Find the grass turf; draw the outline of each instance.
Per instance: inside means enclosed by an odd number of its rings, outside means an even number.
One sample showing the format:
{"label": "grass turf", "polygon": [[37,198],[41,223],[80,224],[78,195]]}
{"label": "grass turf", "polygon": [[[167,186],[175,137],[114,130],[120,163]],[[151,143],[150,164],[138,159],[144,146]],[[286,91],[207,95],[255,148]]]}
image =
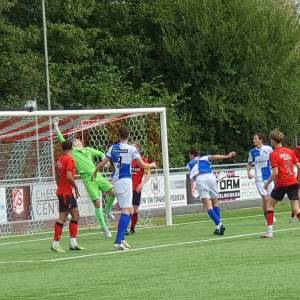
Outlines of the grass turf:
{"label": "grass turf", "polygon": [[[297,258],[300,237],[299,224],[288,224],[289,208],[285,205],[280,205],[277,210],[277,221],[275,229],[286,230],[275,233],[274,239],[259,239],[259,233],[265,230],[264,222],[260,209],[232,210],[223,212],[224,223],[227,228],[224,239],[211,235],[214,227],[205,214],[197,214],[173,217],[176,226],[151,228],[138,230],[136,235],[128,237],[128,242],[134,247],[135,251],[117,252],[112,251],[113,240],[106,240],[98,230],[83,230],[78,239],[81,245],[88,249],[81,251],[69,251],[65,254],[50,253],[50,247],[52,234],[13,237],[0,239],[0,261],[9,263],[0,263],[1,284],[0,289],[1,299],[172,299],[299,299],[300,289],[297,281],[300,274]],[[65,232],[62,244],[63,248],[68,249],[68,232]],[[73,258],[68,260],[55,260],[60,259]]]}

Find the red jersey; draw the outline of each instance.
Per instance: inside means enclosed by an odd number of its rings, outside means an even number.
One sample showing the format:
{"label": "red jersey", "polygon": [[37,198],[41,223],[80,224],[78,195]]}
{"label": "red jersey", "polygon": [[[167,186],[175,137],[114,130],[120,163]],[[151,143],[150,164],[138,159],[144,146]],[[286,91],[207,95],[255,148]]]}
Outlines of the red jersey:
{"label": "red jersey", "polygon": [[[141,168],[136,160],[133,160],[131,165],[132,169],[132,177],[133,187],[133,191],[137,191],[136,190],[138,186],[142,181],[144,175],[145,169]],[[141,159],[146,163],[148,163],[148,159],[146,157],[142,156],[141,155]]]}
{"label": "red jersey", "polygon": [[57,191],[57,195],[69,196],[73,195],[73,188],[66,176],[67,171],[71,171],[74,177],[75,173],[75,164],[73,158],[69,155],[65,154],[61,156],[60,156],[57,162],[59,181]]}
{"label": "red jersey", "polygon": [[272,168],[277,167],[278,167],[278,174],[277,179],[275,185],[278,186],[288,186],[292,185],[297,184],[297,180],[295,172],[295,165],[298,161],[293,150],[290,149],[285,147],[278,147],[280,148],[275,148],[273,152],[270,155],[270,159],[272,167]]}

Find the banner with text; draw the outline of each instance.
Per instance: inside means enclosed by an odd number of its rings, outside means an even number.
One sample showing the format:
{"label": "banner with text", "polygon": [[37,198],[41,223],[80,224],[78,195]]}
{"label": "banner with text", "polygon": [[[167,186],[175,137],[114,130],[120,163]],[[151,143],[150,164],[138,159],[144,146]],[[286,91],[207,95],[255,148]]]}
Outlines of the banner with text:
{"label": "banner with text", "polygon": [[[31,186],[31,190],[32,220],[47,220],[56,219],[58,216],[58,200],[56,194],[56,184],[53,182],[46,183],[36,183]],[[94,215],[94,207],[92,203],[89,199],[81,180],[76,181],[81,196],[77,200],[80,213],[80,216],[89,216]]]}
{"label": "banner with text", "polygon": [[[245,169],[239,169],[235,170],[231,169],[232,170],[218,170],[214,171],[214,175],[216,176],[219,194],[219,200],[222,201],[248,200],[253,200],[261,198],[257,191],[254,179],[248,179],[247,172]],[[198,201],[198,193],[196,187],[196,183],[189,180],[189,176],[187,176],[187,192],[188,202],[191,203]]]}
{"label": "banner with text", "polygon": [[[165,208],[164,176],[162,175],[152,175],[148,181],[144,186],[142,191],[141,200],[141,204],[140,209]],[[179,206],[183,206],[187,204],[186,185],[186,178],[185,174],[170,174],[170,194],[171,206],[174,207]]]}

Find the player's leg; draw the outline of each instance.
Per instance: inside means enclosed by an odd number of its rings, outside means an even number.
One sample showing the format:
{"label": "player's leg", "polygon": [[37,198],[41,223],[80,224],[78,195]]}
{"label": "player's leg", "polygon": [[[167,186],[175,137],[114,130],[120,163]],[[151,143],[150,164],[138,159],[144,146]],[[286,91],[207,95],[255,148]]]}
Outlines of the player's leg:
{"label": "player's leg", "polygon": [[131,179],[121,179],[114,183],[114,188],[117,198],[117,200],[121,209],[121,214],[119,220],[118,226],[118,230],[114,246],[116,250],[125,250],[131,248],[125,240],[125,233],[127,229],[130,222],[130,216],[132,208],[132,183]]}
{"label": "player's leg", "polygon": [[[111,239],[112,235],[108,228],[107,221],[105,214],[104,214],[102,206],[103,206],[102,200],[101,198],[93,202],[93,204],[95,208],[95,214],[98,221],[104,233],[104,236]],[[99,194],[102,195],[101,191]]]}
{"label": "player's leg", "polygon": [[292,185],[287,188],[287,194],[290,201],[292,213],[293,211],[295,215],[300,222],[300,217],[299,200],[299,194],[298,185]]}
{"label": "player's leg", "polygon": [[133,234],[135,233],[135,229],[138,221],[139,212],[139,208],[141,199],[141,192],[133,192],[133,198],[132,202],[133,206],[133,212],[131,218],[131,220],[130,233]]}
{"label": "player's leg", "polygon": [[[213,209],[212,202],[208,197],[206,198],[201,198],[203,204],[209,216],[212,220],[214,223],[216,227],[215,231],[213,233],[217,235],[223,235],[225,230],[225,228],[223,227],[220,219]],[[202,192],[202,197],[205,196],[205,192]],[[219,230],[222,229],[221,231]]]}
{"label": "player's leg", "polygon": [[111,220],[115,220],[115,218],[113,214],[112,213],[113,204],[115,200],[115,193],[114,193],[112,184],[103,176],[99,174],[98,174],[96,178],[94,180],[97,184],[98,188],[102,193],[106,193],[107,195],[107,201],[104,209],[106,214]]}
{"label": "player's leg", "polygon": [[54,226],[54,236],[53,241],[50,249],[56,252],[62,253],[66,252],[61,248],[60,243],[61,238],[63,230],[63,227],[69,213],[69,210],[67,205],[65,201],[66,200],[65,197],[61,196],[58,196],[59,204],[59,217]]}
{"label": "player's leg", "polygon": [[279,200],[281,202],[286,192],[285,188],[283,187],[275,187],[271,193],[270,197],[267,202],[266,221],[267,219],[267,229],[266,233],[261,236],[264,238],[269,238],[273,237],[273,232],[274,214],[274,210]]}
{"label": "player's leg", "polygon": [[110,190],[106,192],[107,196],[107,200],[104,209],[107,216],[107,217],[113,221],[115,220],[115,217],[112,212],[114,202],[116,197],[114,192],[112,188],[112,186]]}
{"label": "player's leg", "polygon": [[218,198],[215,198],[211,199],[212,203],[212,207],[214,211],[217,215],[219,218],[220,220],[221,218],[221,210],[218,203]]}
{"label": "player's leg", "polygon": [[69,249],[72,250],[83,250],[84,248],[80,246],[77,242],[78,229],[79,215],[79,211],[76,199],[74,197],[70,197],[69,200],[70,213],[72,218],[71,219],[69,225],[70,240],[70,244]]}
{"label": "player's leg", "polygon": [[221,216],[221,211],[218,202],[218,198],[216,198],[215,196],[211,195],[211,197],[215,197],[215,198],[213,198],[211,199],[212,205],[213,210],[218,217],[219,218],[219,222],[220,223],[216,224],[216,228],[214,232],[214,234],[219,235],[224,235],[224,233],[226,229],[222,223]]}
{"label": "player's leg", "polygon": [[98,182],[96,179],[94,180],[85,180],[84,183],[87,192],[95,208],[95,215],[100,226],[103,231],[105,236],[107,237],[111,237],[111,234],[108,229],[107,222],[106,218],[103,212],[102,201],[102,194],[99,189]]}
{"label": "player's leg", "polygon": [[[291,223],[295,223],[297,219],[297,215],[295,211],[292,209],[291,210],[291,215],[289,221]],[[298,199],[300,199],[300,184],[298,184]]]}

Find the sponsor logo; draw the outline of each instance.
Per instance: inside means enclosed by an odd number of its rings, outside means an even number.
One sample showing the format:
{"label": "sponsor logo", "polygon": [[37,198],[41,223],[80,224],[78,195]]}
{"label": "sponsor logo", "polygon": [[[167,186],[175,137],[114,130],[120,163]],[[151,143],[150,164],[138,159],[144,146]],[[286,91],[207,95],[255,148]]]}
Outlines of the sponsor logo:
{"label": "sponsor logo", "polygon": [[282,159],[285,160],[291,160],[292,157],[288,154],[286,153],[282,153],[278,156]]}
{"label": "sponsor logo", "polygon": [[18,214],[21,214],[24,210],[24,190],[21,188],[17,189],[13,189],[12,191],[13,201],[13,211]]}
{"label": "sponsor logo", "polygon": [[159,194],[160,190],[160,182],[158,178],[153,178],[151,181],[151,190],[154,195],[155,195]]}

